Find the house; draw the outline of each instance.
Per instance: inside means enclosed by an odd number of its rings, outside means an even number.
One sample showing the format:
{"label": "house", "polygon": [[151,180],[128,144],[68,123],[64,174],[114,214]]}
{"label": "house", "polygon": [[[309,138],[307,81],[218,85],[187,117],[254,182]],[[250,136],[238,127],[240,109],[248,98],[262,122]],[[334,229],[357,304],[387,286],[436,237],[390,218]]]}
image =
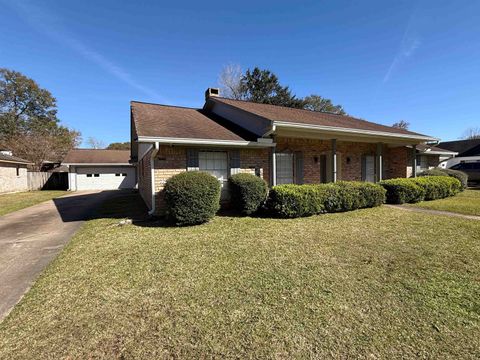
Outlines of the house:
{"label": "house", "polygon": [[14,156],[10,150],[0,150],[0,193],[22,191],[27,191],[28,189],[27,166],[33,164],[31,162]]}
{"label": "house", "polygon": [[62,163],[63,165],[68,167],[68,176],[69,190],[73,191],[80,190],[101,190],[124,189],[133,189],[136,185],[136,174],[134,165],[129,162],[131,153],[127,150],[84,149],[73,149],[67,154]]}
{"label": "house", "polygon": [[480,162],[480,139],[470,139],[468,140],[461,140],[455,141],[441,142],[438,146],[443,148],[457,153],[457,156],[454,158],[448,159],[439,165],[443,168],[450,168],[460,163],[473,162]]}
{"label": "house", "polygon": [[416,146],[417,156],[417,173],[434,168],[438,167],[441,162],[448,159],[454,158],[459,153],[445,149],[438,146],[427,144],[420,144]]}
{"label": "house", "polygon": [[416,174],[416,145],[438,140],[433,137],[370,122],[352,117],[223,98],[219,96],[218,89],[208,88],[205,95],[205,105],[200,109],[163,105],[131,101],[131,161],[137,165],[137,171],[139,192],[152,213],[160,214],[164,211],[163,189],[167,179],[180,172],[200,170],[209,172],[221,181],[225,191],[227,178],[234,173],[244,172],[254,174],[266,180],[270,186],[291,183],[297,184],[334,182],[338,180],[353,180],[375,182],[385,178],[405,177]]}

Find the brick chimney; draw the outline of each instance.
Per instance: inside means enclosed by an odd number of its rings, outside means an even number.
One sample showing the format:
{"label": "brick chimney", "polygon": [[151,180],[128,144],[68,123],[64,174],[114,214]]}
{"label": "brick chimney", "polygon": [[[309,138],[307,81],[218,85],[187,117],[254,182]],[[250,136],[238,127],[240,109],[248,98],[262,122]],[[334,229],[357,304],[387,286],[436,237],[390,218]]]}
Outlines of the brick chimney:
{"label": "brick chimney", "polygon": [[218,97],[220,96],[220,92],[218,88],[207,88],[207,90],[205,92],[205,100],[208,100],[208,98],[213,97]]}

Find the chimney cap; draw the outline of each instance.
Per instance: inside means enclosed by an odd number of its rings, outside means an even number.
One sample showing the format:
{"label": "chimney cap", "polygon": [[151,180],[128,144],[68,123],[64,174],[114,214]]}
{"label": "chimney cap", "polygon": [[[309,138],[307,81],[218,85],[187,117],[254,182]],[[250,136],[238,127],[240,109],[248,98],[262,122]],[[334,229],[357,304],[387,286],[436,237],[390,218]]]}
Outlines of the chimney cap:
{"label": "chimney cap", "polygon": [[211,97],[218,97],[220,96],[220,92],[219,88],[207,88],[207,90],[205,92],[205,100],[206,100]]}

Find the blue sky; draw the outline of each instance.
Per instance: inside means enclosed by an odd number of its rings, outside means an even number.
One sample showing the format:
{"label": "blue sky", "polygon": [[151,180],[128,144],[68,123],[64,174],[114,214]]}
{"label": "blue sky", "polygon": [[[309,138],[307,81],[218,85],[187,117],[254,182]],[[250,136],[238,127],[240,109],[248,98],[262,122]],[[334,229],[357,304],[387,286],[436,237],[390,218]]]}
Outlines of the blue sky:
{"label": "blue sky", "polygon": [[402,119],[410,122],[412,130],[448,140],[457,139],[466,128],[480,126],[480,1],[308,1],[302,2],[280,1],[168,1],[44,1],[0,0],[0,66],[20,71],[51,91],[58,101],[60,119],[66,125],[81,131],[84,139],[93,136],[106,143],[129,140],[129,101],[134,100],[197,107],[203,106],[204,91],[207,87],[216,86],[221,68],[228,63],[238,63],[245,69],[257,66],[270,69],[300,97],[316,93],[343,105],[349,114],[388,125]]}

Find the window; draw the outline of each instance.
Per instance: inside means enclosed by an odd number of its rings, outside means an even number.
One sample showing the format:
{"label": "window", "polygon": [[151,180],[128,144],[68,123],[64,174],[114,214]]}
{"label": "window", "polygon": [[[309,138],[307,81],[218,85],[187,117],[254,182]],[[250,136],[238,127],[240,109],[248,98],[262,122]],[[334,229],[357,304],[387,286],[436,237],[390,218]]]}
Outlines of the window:
{"label": "window", "polygon": [[122,173],[122,176],[125,177],[128,175],[126,173]]}
{"label": "window", "polygon": [[92,177],[92,174],[86,174],[87,177]]}
{"label": "window", "polygon": [[426,156],[417,156],[417,171],[427,170],[428,168],[428,160]]}
{"label": "window", "polygon": [[115,176],[118,177],[122,174],[119,173],[116,173]]}
{"label": "window", "polygon": [[17,164],[16,169],[16,175],[17,177],[20,176],[20,168]]}
{"label": "window", "polygon": [[100,174],[94,174],[94,177],[100,177]]}
{"label": "window", "polygon": [[294,153],[275,153],[276,165],[276,182],[278,185],[283,184],[290,184],[294,183]]}
{"label": "window", "polygon": [[223,182],[227,181],[228,177],[228,161],[226,152],[198,152],[199,166],[199,170],[207,172],[214,176],[218,179]]}

